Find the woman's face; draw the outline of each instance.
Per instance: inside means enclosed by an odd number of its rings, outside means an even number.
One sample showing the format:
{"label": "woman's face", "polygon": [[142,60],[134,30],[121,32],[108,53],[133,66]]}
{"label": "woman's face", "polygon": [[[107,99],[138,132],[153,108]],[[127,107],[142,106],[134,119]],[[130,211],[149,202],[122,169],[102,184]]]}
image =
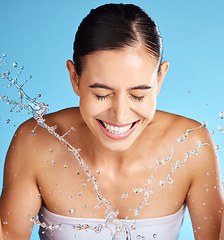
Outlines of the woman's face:
{"label": "woman's face", "polygon": [[121,51],[115,50],[110,50],[98,51],[90,55],[86,56],[84,69],[80,78],[75,77],[71,77],[74,90],[80,97],[80,110],[82,117],[94,136],[100,143],[104,147],[110,150],[119,152],[127,150],[136,140],[140,136],[142,132],[152,120],[154,116],[156,108],[156,99],[160,89],[163,79],[168,68],[168,62],[162,64],[161,71],[158,75],[158,65],[156,60],[152,58],[143,50],[138,48],[131,47]]}

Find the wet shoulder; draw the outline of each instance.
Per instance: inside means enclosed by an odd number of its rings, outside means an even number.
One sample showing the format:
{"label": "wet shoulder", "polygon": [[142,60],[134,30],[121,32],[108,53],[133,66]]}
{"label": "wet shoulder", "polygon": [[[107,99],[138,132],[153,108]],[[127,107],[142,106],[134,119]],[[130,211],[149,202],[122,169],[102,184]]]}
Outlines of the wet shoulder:
{"label": "wet shoulder", "polygon": [[207,128],[206,127],[206,123],[204,122],[201,123],[192,119],[182,116],[164,112],[159,112],[161,121],[160,125],[163,125],[163,130],[166,141],[170,141],[179,151],[185,153],[193,151],[194,152],[200,151],[200,159],[207,154],[208,155],[215,155],[215,148],[213,140]]}
{"label": "wet shoulder", "polygon": [[52,146],[58,145],[57,143],[58,141],[52,133],[49,128],[55,129],[55,133],[59,135],[63,135],[67,132],[72,128],[78,128],[82,123],[82,122],[78,108],[68,108],[70,109],[65,109],[57,112],[48,114],[43,117],[44,121],[44,126],[40,126],[35,119],[32,118],[21,124],[14,135],[13,139],[11,143],[10,148],[16,148],[17,151],[25,157],[26,155],[29,158],[34,155],[35,151],[43,152],[46,147],[50,148]]}
{"label": "wet shoulder", "polygon": [[163,130],[163,131],[169,135],[173,135],[177,137],[185,134],[193,136],[200,136],[202,137],[205,133],[207,134],[206,124],[205,123],[201,123],[193,119],[188,118],[180,115],[170,113],[161,111],[158,111],[157,116],[159,124]]}
{"label": "wet shoulder", "polygon": [[17,130],[15,136],[21,135],[25,135],[27,134],[33,136],[37,134],[41,135],[48,131],[45,130],[47,126],[51,127],[55,127],[58,131],[63,131],[70,127],[74,127],[80,125],[82,121],[82,119],[80,115],[79,108],[68,108],[56,112],[44,115],[42,120],[38,118],[39,122],[43,122],[44,123],[41,127],[41,124],[38,124],[38,121],[33,118],[30,119],[21,124]]}
{"label": "wet shoulder", "polygon": [[57,126],[58,131],[65,131],[69,128],[73,127],[75,128],[81,126],[83,123],[83,121],[78,107],[73,107],[75,108],[71,108],[63,109],[59,111],[52,113],[48,114],[43,118],[46,120],[46,124],[50,126]]}

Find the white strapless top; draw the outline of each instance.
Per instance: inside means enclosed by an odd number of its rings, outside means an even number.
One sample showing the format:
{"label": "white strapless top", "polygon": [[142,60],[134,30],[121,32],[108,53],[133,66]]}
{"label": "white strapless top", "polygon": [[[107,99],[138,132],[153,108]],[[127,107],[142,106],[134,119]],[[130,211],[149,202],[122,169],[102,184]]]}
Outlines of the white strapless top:
{"label": "white strapless top", "polygon": [[[179,211],[174,214],[162,217],[146,219],[128,220],[118,220],[120,224],[120,228],[120,232],[115,230],[117,226],[117,230],[119,230],[119,225],[117,225],[110,223],[106,225],[105,219],[83,218],[76,218],[64,216],[52,213],[46,207],[42,206],[39,213],[39,218],[40,222],[45,224],[49,228],[44,228],[40,227],[39,231],[39,235],[41,240],[75,240],[73,239],[82,240],[125,240],[133,239],[150,240],[177,240],[179,233],[183,220],[186,207],[186,204],[183,204]],[[117,232],[117,235],[113,235],[113,234]],[[51,230],[56,227],[57,229]]]}

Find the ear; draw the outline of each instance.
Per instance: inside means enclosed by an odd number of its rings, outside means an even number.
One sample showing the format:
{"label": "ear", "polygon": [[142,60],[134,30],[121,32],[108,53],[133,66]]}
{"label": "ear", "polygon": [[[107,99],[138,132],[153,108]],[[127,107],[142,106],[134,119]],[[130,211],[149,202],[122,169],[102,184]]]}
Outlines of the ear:
{"label": "ear", "polygon": [[169,63],[166,61],[164,61],[160,66],[160,73],[159,71],[158,76],[157,91],[157,97],[159,93],[164,79],[168,70],[169,66]]}
{"label": "ear", "polygon": [[70,60],[69,59],[66,63],[67,68],[69,73],[72,86],[75,93],[79,96],[80,96],[79,86],[79,82],[78,75],[77,75],[75,67],[72,61]]}

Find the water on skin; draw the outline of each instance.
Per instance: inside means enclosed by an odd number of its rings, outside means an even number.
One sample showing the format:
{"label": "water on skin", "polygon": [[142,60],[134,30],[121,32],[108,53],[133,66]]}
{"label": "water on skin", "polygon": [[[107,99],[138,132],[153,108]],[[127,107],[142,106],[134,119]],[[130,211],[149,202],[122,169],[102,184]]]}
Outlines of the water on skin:
{"label": "water on skin", "polygon": [[[103,228],[109,228],[107,224],[112,223],[115,227],[115,231],[111,231],[112,239],[119,239],[121,232],[126,239],[130,239],[131,237],[130,231],[136,230],[135,223],[129,229],[126,225],[126,220],[121,220],[117,218],[119,213],[118,209],[115,210],[109,201],[105,199],[101,192],[101,183],[96,180],[95,176],[89,169],[85,162],[81,157],[79,153],[82,150],[77,149],[64,139],[66,135],[75,130],[73,127],[69,131],[62,135],[56,133],[57,126],[48,126],[43,118],[43,117],[48,111],[48,105],[43,102],[36,101],[42,96],[39,94],[33,98],[32,98],[25,93],[23,87],[32,76],[29,76],[21,85],[18,81],[18,79],[21,74],[24,67],[18,68],[18,63],[14,62],[12,65],[13,69],[0,72],[0,77],[5,81],[8,87],[15,87],[18,92],[19,100],[15,100],[5,95],[0,96],[0,100],[1,100],[12,106],[10,112],[14,111],[19,112],[25,109],[28,113],[32,114],[38,125],[44,128],[64,145],[68,148],[68,150],[74,154],[74,156],[88,177],[88,181],[93,184],[93,188],[96,192],[98,204],[97,204],[96,208],[103,204],[106,208],[105,213],[105,224],[100,224],[92,228],[88,224],[72,226],[74,230],[92,229],[97,233],[101,232]],[[143,194],[144,198],[143,200],[136,209],[130,209],[130,211],[134,211],[136,218],[139,214],[139,211],[146,205],[150,204],[150,197],[160,188],[166,184],[172,185],[174,182],[172,176],[178,168],[184,165],[187,160],[193,155],[198,155],[200,148],[209,144],[198,142],[198,146],[194,149],[186,153],[184,159],[173,162],[171,161],[175,148],[173,147],[169,155],[162,159],[158,158],[156,161],[157,165],[153,171],[153,172],[163,165],[169,162],[171,166],[171,170],[165,179],[161,179],[156,187],[150,189],[150,185],[156,180],[152,174],[147,180],[142,188],[138,186],[134,187],[133,191],[137,194]],[[47,226],[46,223],[42,223],[37,219],[31,216],[30,221],[44,228],[53,230],[62,228],[60,224]],[[204,121],[202,125],[194,129],[189,129],[178,138],[176,142],[181,143],[187,140],[190,133],[208,124]],[[8,64],[6,60],[6,54],[3,54],[0,58],[0,67]],[[13,79],[11,74],[15,68],[19,69],[15,77]],[[124,199],[128,198],[128,193],[124,192],[120,197]],[[145,237],[137,234],[136,239],[145,239]],[[223,127],[219,126],[218,128],[219,132],[224,133]],[[75,209],[69,210],[69,214],[75,214]],[[220,111],[219,115],[222,120],[224,116],[222,111]],[[51,161],[52,165],[58,164],[53,158]],[[152,237],[156,239],[159,233],[155,233]],[[35,135],[35,128],[30,134]],[[8,119],[4,122],[9,123],[11,119]],[[37,198],[41,198],[41,194],[38,194]],[[81,190],[77,195],[82,195]],[[49,148],[49,152],[53,152],[53,150]],[[96,171],[96,174],[100,174],[100,171]],[[78,171],[76,175],[80,175]],[[83,181],[83,187],[85,184]]]}

